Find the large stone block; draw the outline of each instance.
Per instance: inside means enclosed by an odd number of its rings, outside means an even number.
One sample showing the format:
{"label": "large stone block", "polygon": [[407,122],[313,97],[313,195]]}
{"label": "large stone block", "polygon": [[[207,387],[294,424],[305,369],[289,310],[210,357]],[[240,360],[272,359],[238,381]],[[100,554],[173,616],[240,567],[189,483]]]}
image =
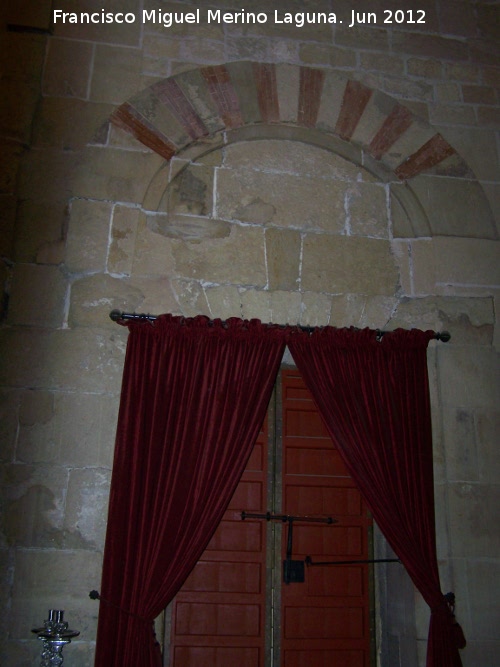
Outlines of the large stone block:
{"label": "large stone block", "polygon": [[384,329],[397,303],[397,298],[392,296],[377,295],[367,296],[360,294],[343,294],[331,297],[331,325],[338,327],[349,327],[353,326],[361,328],[367,327]]}
{"label": "large stone block", "polygon": [[88,201],[81,199],[76,199],[71,203],[69,226],[67,236],[66,266],[70,272],[77,273],[105,270],[112,205],[106,202]]}
{"label": "large stone block", "polygon": [[299,323],[304,326],[325,326],[330,324],[331,303],[331,299],[328,295],[312,292],[306,292],[302,294],[301,314]]}
{"label": "large stone block", "polygon": [[14,387],[46,388],[54,390],[95,392],[100,393],[118,393],[120,388],[126,339],[126,332],[117,327],[114,331],[98,329],[93,330],[85,328],[49,331],[45,329],[25,328],[9,328],[0,332],[0,344],[6,352],[0,359],[0,381],[2,385]]}
{"label": "large stone block", "polygon": [[155,153],[94,147],[90,146],[85,152],[84,157],[78,167],[71,182],[71,191],[77,197],[108,201],[141,203],[151,179],[163,163],[163,158]]}
{"label": "large stone block", "polygon": [[330,294],[347,293],[358,293],[364,295],[378,295],[394,296],[398,288],[398,274],[389,243],[384,240],[314,234],[308,234],[304,240],[302,271],[302,286],[304,290],[325,292]]}
{"label": "large stone block", "polygon": [[99,273],[79,279],[72,283],[68,323],[70,327],[82,326],[103,328],[107,326],[111,328],[117,326],[109,319],[109,313],[115,309],[123,311],[133,311],[140,306],[144,299],[144,295],[136,286],[132,286],[129,280],[115,278],[105,274]]}
{"label": "large stone block", "polygon": [[81,393],[67,393],[30,390],[22,393],[20,410],[18,443],[16,451],[18,460],[28,464],[50,464],[65,465],[69,467],[90,467],[111,468],[118,407],[118,400],[117,396]]}
{"label": "large stone block", "polygon": [[227,286],[220,286],[208,288],[205,291],[211,314],[213,318],[219,318],[225,320],[231,317],[241,317],[241,300],[239,291],[236,286],[229,285]]}
{"label": "large stone block", "polygon": [[142,55],[139,50],[118,46],[101,44],[96,47],[90,90],[90,97],[91,101],[118,104],[131,97],[141,86]]}
{"label": "large stone block", "polygon": [[218,217],[229,220],[237,220],[248,223],[303,229],[328,231],[339,234],[344,229],[345,219],[345,195],[347,186],[345,182],[300,177],[288,174],[280,174],[221,169],[218,173],[218,187],[216,209]]}
{"label": "large stone block", "polygon": [[497,239],[496,226],[487,198],[478,182],[470,180],[437,176],[420,175],[412,179],[410,187],[426,211],[431,228],[431,236],[460,236],[476,238]]}
{"label": "large stone block", "polygon": [[262,230],[256,227],[232,225],[231,233],[227,238],[212,240],[208,240],[202,244],[177,241],[173,243],[172,252],[175,262],[177,274],[186,278],[200,280],[209,283],[226,283],[246,285],[265,286],[267,278],[265,264],[264,235]]}
{"label": "large stone block", "polygon": [[491,293],[491,287],[500,284],[500,268],[498,242],[489,240],[447,237],[436,237],[431,240],[420,240],[411,242],[414,294],[486,294]]}
{"label": "large stone block", "polygon": [[58,267],[48,266],[40,266],[29,264],[19,264],[14,268],[8,315],[8,324],[15,325],[44,326],[57,328],[62,326],[64,317],[67,281],[63,274]]}
{"label": "large stone block", "polygon": [[327,180],[336,179],[354,181],[365,179],[371,180],[371,176],[366,170],[331,151],[297,141],[291,141],[284,139],[269,139],[262,141],[256,140],[236,143],[228,146],[224,149],[224,161],[223,166],[228,169],[259,171],[266,173],[276,173],[293,174],[302,177]]}
{"label": "large stone block", "polygon": [[210,310],[205,290],[201,283],[196,281],[182,280],[172,280],[172,289],[181,314],[189,317],[193,317],[199,315],[211,316]]}

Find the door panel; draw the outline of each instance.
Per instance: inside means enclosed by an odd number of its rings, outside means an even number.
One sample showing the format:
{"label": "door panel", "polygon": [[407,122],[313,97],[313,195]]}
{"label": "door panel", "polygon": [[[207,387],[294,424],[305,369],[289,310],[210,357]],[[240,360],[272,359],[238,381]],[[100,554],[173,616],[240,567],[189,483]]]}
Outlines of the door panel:
{"label": "door panel", "polygon": [[[221,523],[206,550],[172,605],[170,647],[166,663],[174,667],[268,667],[272,653],[276,664],[285,667],[369,667],[370,658],[368,569],[366,565],[306,566],[304,583],[283,584],[282,563],[286,556],[288,524],[254,519],[241,520],[241,511],[264,514],[268,511],[296,516],[333,517],[338,521],[333,525],[293,521],[292,559],[303,560],[309,556],[315,561],[367,559],[369,519],[363,502],[339,455],[329,437],[310,395],[297,371],[283,370],[280,377],[278,410],[271,409],[241,480]],[[278,433],[276,441],[269,434]]]}
{"label": "door panel", "polygon": [[241,511],[265,512],[267,503],[267,418],[244,472],[222,521],[201,558],[178,594],[172,607],[169,664],[173,667],[264,667],[266,581],[266,525],[262,522],[242,522]]}
{"label": "door panel", "polygon": [[[293,559],[304,559],[309,555],[316,562],[339,560],[364,560],[368,558],[368,530],[370,523],[363,501],[328,435],[310,394],[297,371],[282,371],[282,390],[283,448],[285,452],[285,462],[283,474],[283,513],[296,516],[333,517],[338,523],[332,524],[296,522],[293,528]],[[370,658],[368,567],[360,564],[353,566],[306,566],[305,584],[295,583],[283,585],[281,595],[283,621],[281,644],[283,666],[303,665],[351,665],[355,667],[368,667]],[[283,545],[282,552],[284,559],[286,551]]]}

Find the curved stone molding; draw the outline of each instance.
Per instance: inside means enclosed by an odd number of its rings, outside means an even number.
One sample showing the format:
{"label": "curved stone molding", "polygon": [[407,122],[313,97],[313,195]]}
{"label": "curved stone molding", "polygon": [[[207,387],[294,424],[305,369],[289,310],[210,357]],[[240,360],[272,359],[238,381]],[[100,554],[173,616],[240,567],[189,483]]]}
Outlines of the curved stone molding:
{"label": "curved stone molding", "polygon": [[[411,184],[416,177],[428,177],[427,186],[436,192],[429,200],[434,204],[443,181],[447,182],[449,192],[457,189],[449,182],[464,178],[481,192],[483,218],[476,235],[488,238],[496,238],[494,219],[481,187],[467,163],[441,134],[394,98],[336,71],[294,65],[239,61],[191,70],[157,82],[123,104],[112,113],[111,121],[168,161],[177,154],[187,159],[197,158],[229,142],[280,136],[310,143],[338,152],[387,182]],[[450,229],[437,220],[433,223],[433,211],[422,205],[429,220],[424,226],[431,235],[460,232],[461,225],[454,223]],[[465,199],[459,207],[465,217],[472,214]],[[396,186],[393,193],[397,198],[400,191]]]}
{"label": "curved stone molding", "polygon": [[[429,170],[453,156],[456,176],[456,151],[444,138],[414,116],[408,109],[389,96],[369,88],[363,84],[332,71],[289,65],[249,62],[235,62],[224,65],[211,66],[185,72],[154,84],[120,106],[112,115],[112,122],[134,135],[141,142],[168,160],[194,142],[217,132],[231,130],[251,124],[291,123],[298,126],[317,129],[358,145],[402,181]],[[470,172],[464,162],[463,174]]]}

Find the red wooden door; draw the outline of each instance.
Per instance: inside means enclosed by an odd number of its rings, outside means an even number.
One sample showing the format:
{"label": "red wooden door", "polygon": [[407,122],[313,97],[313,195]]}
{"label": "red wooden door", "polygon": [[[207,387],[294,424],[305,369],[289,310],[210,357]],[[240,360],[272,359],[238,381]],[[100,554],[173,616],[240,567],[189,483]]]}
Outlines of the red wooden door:
{"label": "red wooden door", "polygon": [[[369,558],[368,538],[370,523],[367,510],[355,485],[328,435],[311,397],[297,371],[282,371],[283,448],[283,512],[287,515],[336,518],[337,523],[332,525],[318,523],[296,522],[293,528],[293,558],[302,560],[309,556],[315,562],[365,560]],[[286,667],[368,667],[370,663],[370,618],[368,565],[364,564],[308,566],[305,573],[305,582],[283,585],[281,596],[282,634],[281,646],[282,664]]]}
{"label": "red wooden door", "polygon": [[263,667],[280,662],[283,667],[369,667],[370,654],[368,569],[366,565],[306,566],[304,583],[284,584],[281,569],[286,550],[287,527],[263,520],[241,519],[241,512],[264,513],[268,511],[301,516],[333,517],[339,522],[333,525],[294,521],[292,559],[303,560],[309,555],[314,562],[322,561],[367,559],[369,521],[366,509],[354,484],[326,432],[309,393],[297,371],[283,370],[281,374],[277,410],[271,407],[249,462],[224,518],[205,552],[171,606],[170,630],[165,663],[171,667]]}
{"label": "red wooden door", "polygon": [[221,523],[200,560],[176,597],[172,610],[170,647],[168,664],[174,667],[264,667],[266,589],[266,527],[263,522],[245,522],[241,520],[241,511],[264,512],[267,502],[267,418],[242,478]]}

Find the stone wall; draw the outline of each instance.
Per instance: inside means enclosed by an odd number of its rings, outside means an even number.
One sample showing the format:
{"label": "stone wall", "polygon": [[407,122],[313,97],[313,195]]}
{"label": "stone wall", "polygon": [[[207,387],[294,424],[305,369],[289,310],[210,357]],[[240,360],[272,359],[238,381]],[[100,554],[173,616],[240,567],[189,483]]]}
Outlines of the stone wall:
{"label": "stone wall", "polygon": [[[0,550],[3,595],[0,652],[4,666],[34,665],[41,648],[29,631],[41,623],[50,608],[64,608],[70,625],[82,633],[66,650],[68,663],[84,667],[92,664],[98,608],[87,593],[99,586],[114,435],[127,331],[108,320],[110,310],[253,318],[282,323],[449,329],[452,342],[431,344],[429,356],[434,422],[438,544],[443,590],[457,593],[457,613],[468,637],[463,667],[493,667],[497,660],[499,607],[492,582],[498,579],[499,460],[498,455],[498,303],[499,99],[500,63],[495,48],[495,2],[424,0],[426,24],[383,24],[384,10],[395,3],[370,2],[367,9],[378,14],[378,23],[346,27],[353,8],[348,2],[274,2],[279,11],[335,11],[344,23],[310,26],[209,24],[203,20],[197,25],[109,25],[53,24],[49,0],[4,6],[0,73],[4,103],[0,116],[2,149],[0,234],[3,295],[1,343],[3,517]],[[428,611],[417,593],[404,622],[390,603],[391,588],[407,584],[381,577],[380,604],[384,621],[381,662],[384,667],[424,665]],[[140,8],[192,12],[195,4],[125,0],[119,9],[140,14]],[[99,2],[72,0],[64,11],[101,11]],[[241,9],[230,2],[219,3],[225,11]],[[266,11],[268,3],[252,2],[252,9]]]}

